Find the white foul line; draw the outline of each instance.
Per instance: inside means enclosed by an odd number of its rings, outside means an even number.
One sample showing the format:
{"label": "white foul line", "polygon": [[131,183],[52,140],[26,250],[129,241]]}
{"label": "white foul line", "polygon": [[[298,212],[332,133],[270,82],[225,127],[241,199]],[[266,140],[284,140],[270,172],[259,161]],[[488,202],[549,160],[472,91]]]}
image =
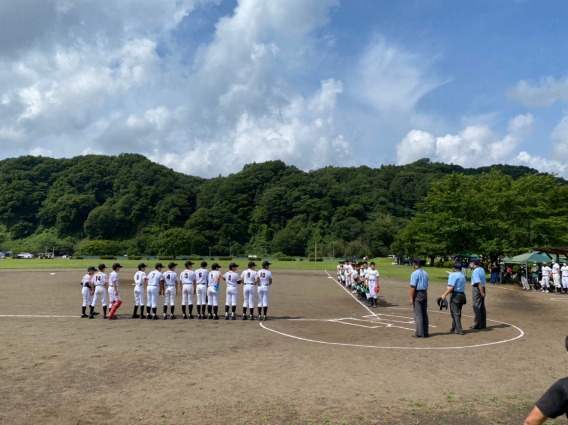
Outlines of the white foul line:
{"label": "white foul line", "polygon": [[71,316],[51,315],[0,315],[0,317],[13,317],[32,318],[81,318],[78,316]]}

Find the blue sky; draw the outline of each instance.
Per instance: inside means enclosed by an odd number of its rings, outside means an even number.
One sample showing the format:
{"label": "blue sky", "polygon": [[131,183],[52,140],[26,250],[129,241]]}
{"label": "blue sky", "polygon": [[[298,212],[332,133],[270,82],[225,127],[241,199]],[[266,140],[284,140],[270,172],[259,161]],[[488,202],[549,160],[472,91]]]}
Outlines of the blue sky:
{"label": "blue sky", "polygon": [[4,0],[4,12],[0,18],[0,36],[5,41],[0,48],[0,158],[29,154],[59,157],[93,153],[138,152],[182,172],[204,176],[233,173],[247,163],[278,159],[307,170],[329,165],[367,165],[377,167],[384,163],[404,164],[424,157],[473,167],[498,163],[521,164],[567,176],[568,146],[568,55],[566,51],[568,2],[521,0],[466,1],[444,0],[373,1],[349,0],[146,0],[143,5],[132,0],[118,0],[108,3],[85,0],[48,0],[24,2]]}

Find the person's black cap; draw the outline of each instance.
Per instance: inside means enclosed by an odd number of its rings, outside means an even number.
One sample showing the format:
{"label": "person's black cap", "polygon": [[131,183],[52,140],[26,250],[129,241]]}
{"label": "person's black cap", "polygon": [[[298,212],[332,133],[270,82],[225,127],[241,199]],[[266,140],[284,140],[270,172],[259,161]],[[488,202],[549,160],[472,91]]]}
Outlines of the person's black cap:
{"label": "person's black cap", "polygon": [[155,268],[155,269],[162,268],[163,268],[163,264],[161,263],[156,263]]}
{"label": "person's black cap", "polygon": [[101,270],[106,268],[105,264],[101,264],[103,263],[99,264],[98,269]]}
{"label": "person's black cap", "polygon": [[118,268],[122,268],[123,266],[118,263],[114,263],[112,267],[113,270],[116,270]]}
{"label": "person's black cap", "polygon": [[207,267],[207,263],[208,262],[205,261],[201,262],[201,267]]}
{"label": "person's black cap", "polygon": [[217,263],[213,263],[211,267],[213,270],[220,268],[220,265]]}
{"label": "person's black cap", "polygon": [[461,270],[463,266],[461,262],[457,261],[455,262],[454,263],[453,268],[456,269],[457,269]]}
{"label": "person's black cap", "polygon": [[171,262],[168,264],[168,268],[171,269],[172,269],[172,268],[177,266],[177,264],[173,262]]}
{"label": "person's black cap", "polygon": [[138,266],[138,268],[140,271],[143,267],[144,268],[148,266],[144,263],[140,263]]}
{"label": "person's black cap", "polygon": [[266,267],[271,265],[271,263],[267,261],[265,261],[262,263],[262,267]]}
{"label": "person's black cap", "polygon": [[185,266],[186,268],[194,264],[194,263],[190,261],[186,261],[185,264]]}
{"label": "person's black cap", "polygon": [[475,258],[471,260],[470,263],[474,264],[475,265],[479,265],[480,262],[478,258]]}
{"label": "person's black cap", "polygon": [[443,300],[441,297],[439,297],[435,299],[441,311],[444,307],[447,311],[448,307],[448,303],[447,300]]}
{"label": "person's black cap", "polygon": [[248,265],[249,268],[257,265],[253,262],[249,262]]}
{"label": "person's black cap", "polygon": [[412,261],[413,263],[414,264],[420,266],[421,260],[419,257],[415,257],[415,259],[414,257]]}
{"label": "person's black cap", "polygon": [[92,271],[96,271],[96,268],[92,266],[88,267],[87,271],[89,272]]}
{"label": "person's black cap", "polygon": [[239,267],[239,265],[237,265],[237,264],[233,262],[234,263],[230,263],[229,268],[230,269],[237,267]]}

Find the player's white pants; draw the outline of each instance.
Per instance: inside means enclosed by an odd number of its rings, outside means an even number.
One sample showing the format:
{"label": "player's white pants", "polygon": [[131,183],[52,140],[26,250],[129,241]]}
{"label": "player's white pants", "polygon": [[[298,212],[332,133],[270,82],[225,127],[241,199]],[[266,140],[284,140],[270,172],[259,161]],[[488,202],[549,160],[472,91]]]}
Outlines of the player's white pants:
{"label": "player's white pants", "polygon": [[568,276],[563,276],[562,279],[562,284],[563,288],[568,289]]}
{"label": "player's white pants", "polygon": [[136,285],[134,290],[135,306],[144,306],[145,302],[144,290],[144,286],[142,285]]}
{"label": "player's white pants", "polygon": [[269,286],[259,286],[258,289],[258,296],[259,300],[258,303],[258,307],[268,307],[269,290]]}
{"label": "player's white pants", "polygon": [[527,278],[523,275],[521,278],[521,282],[523,287],[523,289],[530,289],[530,284],[529,286]]}
{"label": "player's white pants", "polygon": [[165,295],[164,301],[164,305],[166,305],[170,304],[171,306],[175,306],[176,288],[176,286],[165,286],[165,291],[164,295]]}
{"label": "player's white pants", "polygon": [[226,290],[226,306],[236,306],[237,304],[237,287],[230,287],[228,286]]}
{"label": "player's white pants", "polygon": [[254,308],[255,289],[255,285],[249,284],[245,284],[243,289],[244,301],[243,307],[246,308]]}
{"label": "player's white pants", "polygon": [[377,293],[375,292],[376,282],[370,281],[369,282],[369,294],[368,298],[376,299],[377,297]]}
{"label": "player's white pants", "polygon": [[94,296],[92,300],[91,305],[93,307],[95,307],[100,298],[101,298],[103,307],[107,306],[108,302],[107,294],[107,290],[106,287],[102,286],[96,286]]}
{"label": "player's white pants", "polygon": [[196,292],[197,298],[197,305],[206,305],[207,286],[203,284],[199,284],[198,283]]}
{"label": "player's white pants", "polygon": [[548,276],[543,276],[542,281],[542,286],[548,288],[550,287],[550,277]]}
{"label": "player's white pants", "polygon": [[109,287],[109,289],[108,291],[110,304],[113,304],[118,301],[122,301],[121,300],[120,294],[117,287],[117,295],[115,295],[115,290],[113,287]]}
{"label": "player's white pants", "polygon": [[91,305],[92,298],[91,293],[91,289],[87,287],[83,287],[82,291],[83,301],[82,306],[85,307]]}
{"label": "player's white pants", "polygon": [[157,308],[157,304],[159,292],[159,287],[157,286],[150,286],[150,284],[147,288],[147,306],[151,307],[152,308]]}
{"label": "player's white pants", "polygon": [[553,277],[554,285],[556,288],[560,288],[561,286],[560,278],[559,274],[553,274]]}
{"label": "player's white pants", "polygon": [[208,299],[208,305],[213,306],[218,306],[219,296],[219,294],[217,290],[215,290],[215,287],[208,287],[207,291]]}
{"label": "player's white pants", "polygon": [[189,305],[193,305],[193,301],[194,289],[193,284],[183,284],[182,291],[182,305],[184,306]]}

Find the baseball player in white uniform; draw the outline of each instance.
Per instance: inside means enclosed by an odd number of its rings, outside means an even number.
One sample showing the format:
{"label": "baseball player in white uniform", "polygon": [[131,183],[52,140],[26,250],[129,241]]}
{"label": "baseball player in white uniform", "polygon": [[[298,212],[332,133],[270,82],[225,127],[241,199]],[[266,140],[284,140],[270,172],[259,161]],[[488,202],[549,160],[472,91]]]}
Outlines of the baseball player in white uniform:
{"label": "baseball player in white uniform", "polygon": [[370,292],[368,294],[371,307],[377,307],[377,293],[379,285],[379,272],[375,268],[375,263],[371,262],[370,267],[366,272],[365,283]]}
{"label": "baseball player in white uniform", "polygon": [[116,318],[115,313],[122,303],[119,291],[119,279],[118,274],[122,266],[118,263],[114,263],[112,267],[113,271],[111,273],[109,277],[109,296],[112,307],[111,307],[108,318],[110,320],[115,320]]}
{"label": "baseball player in white uniform", "polygon": [[[226,291],[225,320],[236,320],[235,315],[236,308],[237,302],[238,284],[241,283],[239,275],[236,272],[238,265],[233,262],[229,266],[229,271],[224,274],[222,278],[226,283],[227,286]],[[229,316],[229,310],[231,307],[231,316]]]}
{"label": "baseball player in white uniform", "polygon": [[91,300],[92,288],[93,284],[92,277],[96,272],[96,268],[92,266],[88,268],[87,273],[83,278],[81,282],[83,303],[82,304],[82,311],[81,318],[87,318],[89,317],[86,313],[87,306],[90,306],[92,299]]}
{"label": "baseball player in white uniform", "polygon": [[220,267],[218,263],[214,263],[208,277],[207,298],[208,296],[208,319],[219,320],[218,313],[219,287],[219,284],[221,276],[219,270]]}
{"label": "baseball player in white uniform", "polygon": [[205,319],[205,311],[207,300],[206,301],[207,293],[207,289],[208,277],[209,273],[207,269],[207,262],[203,261],[201,264],[201,268],[196,271],[196,282],[197,286],[196,290],[197,300],[197,305],[198,319]]}
{"label": "baseball player in white uniform", "polygon": [[342,280],[342,273],[341,273],[343,266],[343,262],[341,261],[340,260],[336,268],[337,270],[337,280],[341,282]]}
{"label": "baseball player in white uniform", "polygon": [[562,280],[562,284],[565,296],[566,295],[568,295],[568,262],[564,261],[562,268],[561,266]]}
{"label": "baseball player in white uniform", "polygon": [[543,263],[542,272],[542,287],[541,292],[546,293],[550,292],[549,291],[550,283],[550,275],[552,270],[551,269],[546,263]]}
{"label": "baseball player in white uniform", "polygon": [[[194,316],[192,315],[193,307],[193,299],[196,289],[196,277],[195,273],[192,269],[194,263],[190,261],[186,261],[185,265],[186,269],[180,275],[180,279],[182,286],[182,307],[183,319],[194,319]],[[189,316],[187,316],[186,311],[186,306],[190,307],[189,308]]]}
{"label": "baseball player in white uniform", "polygon": [[255,285],[258,281],[257,272],[254,270],[257,265],[253,262],[248,262],[248,269],[244,271],[241,275],[241,279],[244,285],[243,290],[244,299],[243,310],[243,320],[247,320],[246,311],[248,306],[250,310],[250,320],[254,320],[254,307],[255,289]]}
{"label": "baseball player in white uniform", "polygon": [[[135,273],[134,278],[135,286],[134,291],[135,305],[133,314],[131,318],[137,318],[146,319],[146,315],[144,313],[145,296],[144,296],[146,289],[148,279],[145,272],[147,265],[141,262],[138,266],[138,272]],[[137,314],[138,307],[140,307],[140,315]]]}
{"label": "baseball player in white uniform", "polygon": [[350,268],[349,262],[347,259],[344,263],[343,268],[343,283],[346,287],[351,285],[349,271],[349,266]]}
{"label": "baseball player in white uniform", "polygon": [[174,315],[175,305],[175,300],[177,293],[178,282],[179,282],[177,273],[175,271],[177,264],[171,261],[168,266],[168,271],[164,273],[164,307],[163,320],[167,319],[167,310],[168,302],[170,305],[170,320],[176,319],[176,316]]}
{"label": "baseball player in white uniform", "polygon": [[92,289],[92,299],[90,312],[89,319],[94,319],[94,309],[98,301],[101,299],[103,307],[104,318],[106,319],[107,306],[108,302],[107,297],[108,280],[108,276],[103,272],[106,270],[106,266],[104,264],[100,264],[98,268],[98,272],[94,274],[93,279],[94,285]]}
{"label": "baseball player in white uniform", "polygon": [[258,272],[258,317],[259,321],[262,320],[267,320],[267,313],[269,293],[269,288],[273,281],[272,274],[269,269],[270,264],[268,261],[264,261],[262,264],[263,269]]}
{"label": "baseball player in white uniform", "polygon": [[147,319],[150,319],[150,308],[152,311],[152,320],[158,320],[156,313],[157,311],[157,306],[158,296],[161,295],[164,287],[164,278],[162,273],[163,265],[160,263],[156,263],[155,270],[149,273],[147,279]]}
{"label": "baseball player in white uniform", "polygon": [[560,275],[560,268],[559,264],[555,261],[553,259],[552,264],[552,275],[554,284],[556,291],[557,294],[560,294],[562,291],[562,287]]}

